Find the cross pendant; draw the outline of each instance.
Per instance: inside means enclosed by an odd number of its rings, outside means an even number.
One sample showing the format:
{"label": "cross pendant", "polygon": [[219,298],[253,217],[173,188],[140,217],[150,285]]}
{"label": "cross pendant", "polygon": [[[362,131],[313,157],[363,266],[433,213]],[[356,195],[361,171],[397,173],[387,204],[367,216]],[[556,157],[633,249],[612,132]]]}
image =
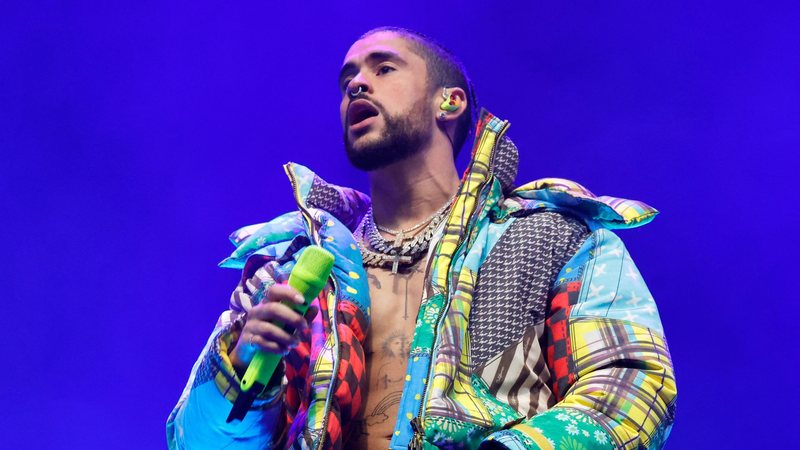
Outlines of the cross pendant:
{"label": "cross pendant", "polygon": [[397,235],[394,242],[393,246],[399,250],[402,245],[404,238],[404,236],[402,231],[400,231]]}
{"label": "cross pendant", "polygon": [[392,275],[396,275],[399,267],[400,257],[399,253],[401,249],[404,237],[403,233],[401,230],[396,236],[393,246],[395,247],[395,251],[396,253],[393,257],[392,271]]}

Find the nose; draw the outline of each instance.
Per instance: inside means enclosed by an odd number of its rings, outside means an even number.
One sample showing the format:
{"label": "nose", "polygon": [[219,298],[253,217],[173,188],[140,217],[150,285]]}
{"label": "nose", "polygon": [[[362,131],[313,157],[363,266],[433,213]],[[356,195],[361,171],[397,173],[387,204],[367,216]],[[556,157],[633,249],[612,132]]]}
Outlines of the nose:
{"label": "nose", "polygon": [[357,98],[360,94],[369,92],[370,86],[361,74],[360,74],[355,77],[347,84],[346,93],[348,97],[352,98]]}

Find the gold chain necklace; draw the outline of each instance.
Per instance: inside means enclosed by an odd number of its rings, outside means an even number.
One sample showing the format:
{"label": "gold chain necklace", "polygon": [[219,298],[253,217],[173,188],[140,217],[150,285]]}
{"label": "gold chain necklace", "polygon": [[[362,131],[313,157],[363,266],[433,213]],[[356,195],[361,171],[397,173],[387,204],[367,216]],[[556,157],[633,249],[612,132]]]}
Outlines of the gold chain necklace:
{"label": "gold chain necklace", "polygon": [[[421,222],[405,229],[395,230],[382,227],[375,224],[371,207],[354,232],[354,236],[361,250],[363,261],[365,265],[376,267],[385,267],[391,265],[392,269],[392,274],[396,274],[400,264],[409,265],[419,260],[421,256],[425,254],[436,229],[444,219],[453,199],[452,198],[433,214]],[[407,234],[427,224],[424,230],[405,242]],[[393,242],[386,240],[380,235],[379,230],[394,236]]]}

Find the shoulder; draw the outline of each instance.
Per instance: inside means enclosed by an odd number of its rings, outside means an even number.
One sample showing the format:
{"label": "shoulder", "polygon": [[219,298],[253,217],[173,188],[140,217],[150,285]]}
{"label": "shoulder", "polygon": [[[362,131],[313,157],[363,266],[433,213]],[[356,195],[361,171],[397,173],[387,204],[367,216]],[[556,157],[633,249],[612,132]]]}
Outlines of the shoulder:
{"label": "shoulder", "polygon": [[562,242],[574,243],[583,241],[590,234],[590,230],[585,222],[569,214],[553,211],[523,211],[518,214],[501,238],[502,240],[526,247],[548,243],[552,244]]}
{"label": "shoulder", "polygon": [[537,211],[522,211],[508,219],[512,222],[507,226],[491,250],[482,270],[491,272],[495,269],[500,269],[502,273],[506,267],[521,267],[547,278],[554,276],[560,266],[574,256],[591,234],[590,229],[582,220],[561,212],[539,210]]}
{"label": "shoulder", "polygon": [[515,189],[503,201],[503,207],[513,213],[522,210],[542,210],[563,212],[574,217],[580,218],[592,231],[599,228],[616,229],[626,229],[642,226],[652,221],[659,212],[655,208],[641,201],[605,195],[597,196],[583,186],[571,180],[556,178],[543,178],[526,184]]}

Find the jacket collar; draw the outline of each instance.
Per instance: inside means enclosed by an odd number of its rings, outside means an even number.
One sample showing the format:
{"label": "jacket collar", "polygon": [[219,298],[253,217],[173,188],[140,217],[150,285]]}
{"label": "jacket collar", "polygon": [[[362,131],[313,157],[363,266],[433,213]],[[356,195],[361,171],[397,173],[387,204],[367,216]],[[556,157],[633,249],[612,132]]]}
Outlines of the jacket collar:
{"label": "jacket collar", "polygon": [[[483,109],[476,130],[469,168],[475,167],[478,148],[485,139],[501,136],[494,144],[491,154],[487,161],[490,176],[498,182],[500,189],[492,189],[489,201],[494,205],[492,215],[497,221],[517,212],[540,209],[562,211],[583,220],[591,229],[604,228],[616,229],[637,227],[648,223],[659,213],[656,209],[640,201],[608,196],[597,196],[577,182],[558,178],[542,178],[514,188],[518,167],[518,150],[510,138],[498,132],[510,125]],[[372,203],[369,196],[354,189],[328,183],[305,166],[290,162],[283,166],[292,185],[295,198],[300,209],[317,208],[326,210],[351,230],[355,229]],[[249,253],[267,243],[278,241],[287,238],[272,229],[277,229],[293,235],[303,228],[295,214],[280,217],[280,223],[290,221],[292,226],[275,224],[257,224],[244,227],[234,232],[229,238],[238,248],[236,253]],[[468,168],[462,179],[462,187],[470,172]],[[245,245],[247,241],[253,241],[252,245]]]}
{"label": "jacket collar", "polygon": [[[648,223],[659,213],[656,209],[641,201],[609,196],[597,196],[577,182],[559,178],[542,178],[527,183],[519,187],[514,187],[518,169],[518,149],[511,139],[503,135],[494,146],[489,163],[489,172],[500,184],[503,198],[494,199],[502,209],[508,212],[536,209],[562,210],[581,218],[593,228],[609,228],[613,229],[638,227]],[[352,230],[357,226],[371,204],[369,196],[354,189],[328,183],[305,166],[290,162],[283,167],[292,182],[296,199],[301,207],[319,208],[328,211]],[[480,143],[491,134],[497,135],[501,127],[507,127],[509,123],[483,109],[477,124],[469,168],[473,166]],[[461,181],[468,179],[466,171]]]}
{"label": "jacket collar", "polygon": [[[298,163],[289,162],[283,166],[291,182],[296,200],[301,207],[319,208],[328,211],[352,230],[356,227],[372,203],[369,196],[357,190],[328,183],[308,168]],[[492,152],[489,171],[499,180],[504,192],[508,192],[513,188],[518,166],[518,154],[516,146],[507,137],[503,137]],[[483,109],[475,131],[475,139],[469,167],[475,162],[476,152],[482,140],[491,134],[497,134],[502,126],[507,126],[508,122],[500,119]],[[466,179],[466,172],[461,179]]]}

